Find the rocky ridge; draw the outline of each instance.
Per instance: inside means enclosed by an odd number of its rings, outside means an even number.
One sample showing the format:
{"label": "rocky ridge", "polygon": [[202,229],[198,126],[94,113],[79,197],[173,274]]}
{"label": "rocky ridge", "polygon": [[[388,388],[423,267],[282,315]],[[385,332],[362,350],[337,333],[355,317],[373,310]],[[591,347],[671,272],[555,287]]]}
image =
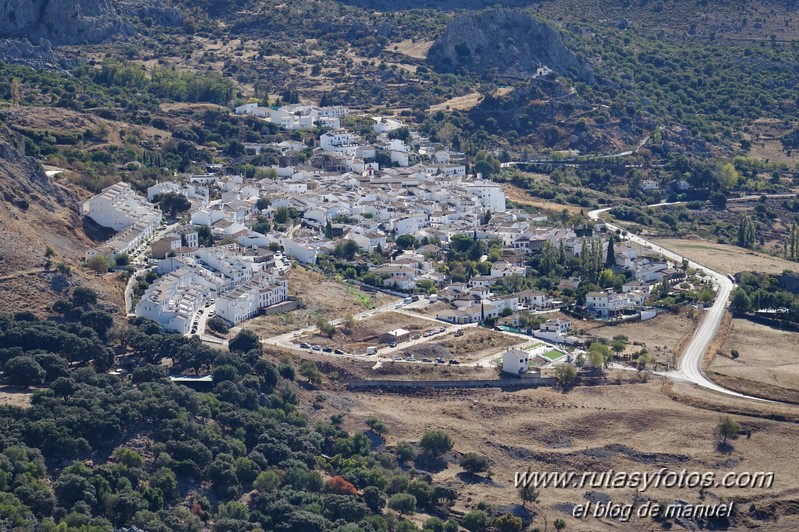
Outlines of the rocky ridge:
{"label": "rocky ridge", "polygon": [[589,66],[580,63],[575,53],[565,45],[560,33],[549,25],[536,19],[528,12],[518,9],[496,8],[473,14],[469,13],[458,16],[450,23],[429,50],[427,60],[438,71],[453,72],[462,69],[485,75],[493,75],[526,79],[533,77],[542,65],[560,73],[588,79],[592,78]]}

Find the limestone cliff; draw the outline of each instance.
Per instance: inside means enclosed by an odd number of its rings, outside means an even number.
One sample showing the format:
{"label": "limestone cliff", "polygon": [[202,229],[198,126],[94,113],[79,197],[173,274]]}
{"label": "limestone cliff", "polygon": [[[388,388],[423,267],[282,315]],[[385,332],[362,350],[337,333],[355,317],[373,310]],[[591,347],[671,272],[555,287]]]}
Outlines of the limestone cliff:
{"label": "limestone cliff", "polygon": [[463,14],[453,20],[429,50],[427,60],[437,70],[451,72],[463,69],[482,74],[493,74],[527,79],[535,74],[539,66],[544,65],[561,74],[570,74],[583,78],[590,78],[590,70],[578,60],[576,54],[565,45],[559,32],[547,24],[539,21],[523,10],[500,8],[487,10],[476,14]]}
{"label": "limestone cliff", "polygon": [[25,37],[35,41],[45,39],[55,44],[92,43],[101,41],[116,33],[128,31],[128,26],[120,20],[110,0],[0,0],[0,37]]}

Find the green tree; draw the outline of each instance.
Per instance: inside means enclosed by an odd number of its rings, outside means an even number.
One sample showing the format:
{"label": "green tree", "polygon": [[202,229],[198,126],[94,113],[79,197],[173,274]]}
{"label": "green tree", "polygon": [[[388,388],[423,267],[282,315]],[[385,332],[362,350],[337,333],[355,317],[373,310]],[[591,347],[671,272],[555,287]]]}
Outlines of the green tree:
{"label": "green tree", "polygon": [[724,190],[727,191],[731,190],[737,187],[740,175],[733,164],[728,162],[722,166],[719,172],[719,183]]}
{"label": "green tree", "polygon": [[397,246],[398,250],[402,251],[408,249],[415,249],[417,246],[417,239],[412,235],[410,234],[401,235],[396,238],[395,242]]}
{"label": "green tree", "polygon": [[745,213],[741,213],[739,219],[739,224],[737,236],[737,242],[738,246],[748,249],[752,249],[754,245],[756,238],[754,227],[749,217]]}
{"label": "green tree", "polygon": [[93,257],[87,261],[87,267],[91,270],[98,274],[102,274],[107,273],[110,266],[109,260],[106,256],[102,254],[98,254]]}
{"label": "green tree", "polygon": [[555,273],[558,265],[558,252],[554,245],[548,240],[544,243],[539,263],[541,274],[545,276]]}
{"label": "green tree", "polygon": [[435,457],[440,456],[450,451],[453,446],[453,442],[450,436],[445,431],[438,429],[432,429],[427,431],[426,431],[420,441],[420,446],[429,454]]}
{"label": "green tree", "polygon": [[29,386],[42,383],[46,376],[46,372],[32,356],[28,355],[13,357],[4,365],[4,372],[7,379],[10,384],[16,386]]}
{"label": "green tree", "polygon": [[612,268],[616,265],[616,263],[614,239],[612,236],[608,239],[607,254],[605,263],[605,267]]}
{"label": "green tree", "polygon": [[586,358],[587,362],[593,367],[601,369],[608,366],[612,360],[612,353],[608,347],[600,342],[594,342],[590,343]]}
{"label": "green tree", "polygon": [[518,493],[521,500],[523,504],[524,509],[528,503],[536,503],[539,498],[539,492],[535,487],[532,482],[526,482],[518,487]]}
{"label": "green tree", "polygon": [[373,432],[382,436],[388,433],[389,429],[388,425],[382,421],[374,417],[370,417],[364,422]]}
{"label": "green tree", "polygon": [[284,224],[288,222],[289,218],[289,211],[287,207],[279,207],[275,212],[273,216],[274,222],[278,224]]}
{"label": "green tree", "polygon": [[484,532],[489,527],[491,520],[490,516],[484,510],[472,510],[465,514],[462,519],[462,526],[471,532]]}
{"label": "green tree", "polygon": [[499,532],[517,532],[521,530],[523,523],[521,518],[508,514],[504,514],[493,519],[491,526]]}
{"label": "green tree", "polygon": [[402,516],[403,515],[413,514],[416,509],[417,500],[415,496],[405,493],[397,493],[388,500],[388,507],[397,512]]}
{"label": "green tree", "polygon": [[569,386],[575,381],[577,374],[576,368],[570,364],[561,364],[556,367],[555,372],[556,377],[558,381],[561,386]]}
{"label": "green tree", "polygon": [[402,463],[410,462],[416,459],[417,455],[417,450],[415,446],[411,443],[403,440],[398,442],[397,446],[395,451],[397,456],[397,460]]}
{"label": "green tree", "polygon": [[262,347],[259,336],[251,330],[243,329],[229,342],[229,347],[230,351],[242,353],[248,353],[254,351],[262,354]]}
{"label": "green tree", "polygon": [[566,524],[565,520],[561,518],[558,518],[554,520],[553,525],[557,531],[558,531],[562,530],[566,528]]}
{"label": "green tree", "polygon": [[731,296],[731,305],[733,309],[747,311],[752,307],[752,302],[750,298],[744,289],[740,287],[736,287]]}
{"label": "green tree", "polygon": [[299,370],[299,374],[307,379],[309,383],[316,385],[322,384],[322,375],[317,366],[315,362],[311,360],[302,360]]}
{"label": "green tree", "polygon": [[722,416],[719,421],[716,427],[716,436],[721,439],[721,443],[726,444],[729,439],[736,439],[739,431],[740,431],[740,424],[732,419],[730,416]]}
{"label": "green tree", "polygon": [[187,212],[191,207],[191,203],[185,195],[177,193],[171,192],[169,193],[159,195],[156,201],[160,206],[161,210],[173,219],[178,213]]}

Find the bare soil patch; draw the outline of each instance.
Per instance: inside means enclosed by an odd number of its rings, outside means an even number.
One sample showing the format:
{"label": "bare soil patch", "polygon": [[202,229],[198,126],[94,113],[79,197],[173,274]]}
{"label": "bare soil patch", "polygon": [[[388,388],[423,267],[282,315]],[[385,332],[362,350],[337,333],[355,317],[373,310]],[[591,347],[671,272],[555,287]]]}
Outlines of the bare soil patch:
{"label": "bare soil patch", "polygon": [[353,286],[327,278],[322,274],[297,265],[290,269],[287,275],[289,294],[298,298],[306,307],[291,312],[259,317],[244,323],[242,327],[252,330],[265,338],[286,333],[296,329],[314,325],[320,317],[329,321],[342,318],[349,314],[355,315],[369,309],[382,306],[398,299],[380,292],[367,293]]}
{"label": "bare soil patch", "polygon": [[332,338],[322,335],[317,332],[309,335],[305,335],[295,340],[295,344],[304,341],[310,343],[337,348],[350,352],[364,353],[369,346],[376,346],[381,343],[381,336],[390,331],[401,328],[409,331],[411,337],[422,334],[436,326],[428,320],[421,319],[401,313],[393,312],[387,312],[374,315],[362,320],[358,320],[351,330],[347,331],[340,325]]}
{"label": "bare soil patch", "polygon": [[403,40],[392,45],[389,47],[398,53],[402,54],[414,59],[422,60],[426,59],[429,50],[433,43],[433,41],[423,41]]}
{"label": "bare soil patch", "polygon": [[511,346],[524,342],[521,338],[482,328],[462,328],[463,336],[457,336],[453,333],[434,337],[430,341],[402,350],[403,355],[413,354],[417,359],[426,357],[431,358],[441,357],[446,358],[455,358],[462,363],[474,362],[494,354],[498,355]]}

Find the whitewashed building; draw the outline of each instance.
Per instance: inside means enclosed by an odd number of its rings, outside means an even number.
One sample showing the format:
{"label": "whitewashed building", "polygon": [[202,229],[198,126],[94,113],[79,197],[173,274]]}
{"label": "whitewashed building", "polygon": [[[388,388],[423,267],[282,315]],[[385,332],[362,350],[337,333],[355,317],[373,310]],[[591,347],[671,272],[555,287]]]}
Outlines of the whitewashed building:
{"label": "whitewashed building", "polygon": [[286,279],[264,274],[257,276],[234,290],[219,297],[216,302],[216,314],[232,324],[237,324],[254,317],[260,313],[262,309],[267,308],[287,300],[288,296],[288,285]]}

